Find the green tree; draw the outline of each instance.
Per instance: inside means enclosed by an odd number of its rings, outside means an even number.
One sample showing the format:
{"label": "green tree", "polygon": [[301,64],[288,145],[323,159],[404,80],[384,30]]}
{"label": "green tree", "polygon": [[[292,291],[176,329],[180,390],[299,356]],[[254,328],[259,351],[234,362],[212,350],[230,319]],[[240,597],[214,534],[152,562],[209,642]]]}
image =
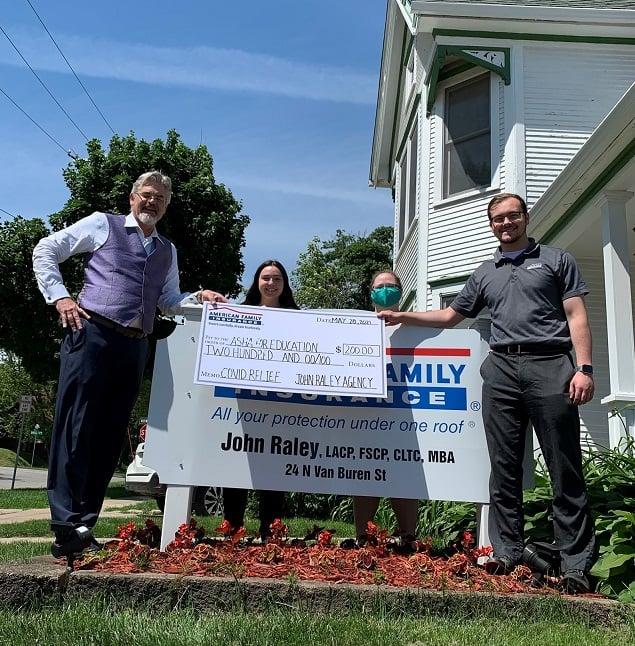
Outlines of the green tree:
{"label": "green tree", "polygon": [[[96,139],[87,143],[87,156],[70,163],[62,174],[71,194],[63,208],[49,217],[52,230],[60,230],[95,211],[129,213],[129,194],[133,181],[143,172],[155,169],[168,174],[173,182],[173,196],[166,215],[158,226],[159,230],[174,242],[178,252],[181,285],[183,290],[194,290],[203,285],[234,296],[240,291],[239,278],[243,271],[242,251],[248,216],[240,213],[242,207],[228,188],[214,180],[212,158],[205,146],[190,148],[183,143],[177,133],[171,129],[164,140],[158,139],[151,142],[136,139],[134,135],[112,137],[108,151]],[[0,311],[0,348],[15,354],[25,369],[38,380],[55,377],[57,372],[55,357],[61,336],[54,309],[46,305],[36,286],[31,265],[31,253],[36,242],[49,232],[43,220],[28,220],[18,217],[0,225],[0,302],[4,303]],[[81,287],[83,258],[73,257],[62,265],[65,284],[73,296]]]}
{"label": "green tree", "polygon": [[374,272],[392,267],[393,227],[381,226],[367,235],[350,234],[342,230],[337,230],[334,238],[326,241],[316,237],[309,242],[306,252],[301,253],[293,278],[296,300],[300,306],[310,308],[332,308],[371,309],[369,294],[371,279]]}
{"label": "green tree", "polygon": [[0,309],[0,348],[20,358],[21,363],[35,379],[43,379],[53,376],[56,370],[53,359],[54,355],[58,348],[60,334],[55,310],[47,306],[38,289],[31,265],[31,257],[33,248],[39,239],[48,234],[48,229],[41,219],[26,220],[18,216],[15,219],[0,223],[0,301],[3,305]]}
{"label": "green tree", "polygon": [[[25,420],[24,425],[30,432],[37,422],[43,435],[42,439],[46,441],[50,435],[54,412],[55,400],[54,384],[51,380],[43,383],[36,382],[22,366],[20,360],[13,355],[4,353],[0,362],[0,439],[6,436],[17,438]],[[35,397],[31,413],[19,413],[19,401],[21,395],[31,395]],[[23,440],[28,436],[23,435]]]}

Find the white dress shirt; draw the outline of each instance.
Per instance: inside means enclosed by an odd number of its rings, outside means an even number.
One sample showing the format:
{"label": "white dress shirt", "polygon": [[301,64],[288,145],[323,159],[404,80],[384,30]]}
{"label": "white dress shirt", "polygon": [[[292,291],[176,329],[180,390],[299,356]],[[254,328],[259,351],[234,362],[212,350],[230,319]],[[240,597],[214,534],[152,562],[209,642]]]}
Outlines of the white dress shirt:
{"label": "white dress shirt", "polygon": [[[59,265],[73,255],[94,252],[105,243],[109,235],[109,224],[106,215],[100,212],[94,213],[67,227],[40,240],[33,251],[33,267],[38,285],[47,303],[51,304],[60,299],[71,296],[64,285]],[[171,243],[172,247],[172,260],[158,300],[158,307],[166,315],[180,314],[182,305],[197,303],[196,298],[194,294],[180,292],[176,247]],[[153,251],[157,235],[156,228],[147,238],[131,213],[126,216],[125,228],[135,228],[148,255]],[[141,329],[141,316],[130,325]]]}

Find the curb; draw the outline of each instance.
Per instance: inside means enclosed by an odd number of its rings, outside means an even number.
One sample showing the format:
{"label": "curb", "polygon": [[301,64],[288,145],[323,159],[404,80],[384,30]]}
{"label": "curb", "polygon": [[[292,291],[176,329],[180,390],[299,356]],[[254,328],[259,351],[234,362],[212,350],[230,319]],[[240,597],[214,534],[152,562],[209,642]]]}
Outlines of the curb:
{"label": "curb", "polygon": [[194,577],[171,574],[115,574],[85,571],[67,572],[66,568],[50,557],[37,557],[25,563],[0,564],[0,608],[22,609],[78,600],[100,600],[113,610],[135,608],[156,611],[167,611],[177,608],[188,608],[201,612],[236,610],[251,612],[264,612],[273,608],[325,614],[373,614],[418,617],[435,616],[460,618],[485,617],[501,619],[516,618],[525,621],[539,621],[550,620],[594,626],[619,626],[635,622],[635,608],[615,601],[593,598],[544,595],[504,595],[481,592],[471,593],[382,586],[354,585],[268,579],[245,579]]}

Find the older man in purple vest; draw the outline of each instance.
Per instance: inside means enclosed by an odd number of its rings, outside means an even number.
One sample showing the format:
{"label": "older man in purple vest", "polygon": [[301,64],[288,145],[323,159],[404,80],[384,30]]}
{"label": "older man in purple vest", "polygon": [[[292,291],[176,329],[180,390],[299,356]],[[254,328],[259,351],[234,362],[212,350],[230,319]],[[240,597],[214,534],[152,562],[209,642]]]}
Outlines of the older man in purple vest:
{"label": "older man in purple vest", "polygon": [[[48,303],[55,306],[66,332],[61,347],[61,363],[48,476],[48,494],[55,540],[50,550],[57,557],[77,553],[95,543],[91,530],[98,518],[106,490],[117,464],[130,415],[139,391],[146,359],[149,335],[152,331],[156,307],[166,314],[178,314],[184,304],[204,301],[225,302],[224,296],[208,289],[193,293],[180,293],[176,249],[172,243],[156,231],[155,225],[164,216],[171,197],[171,179],[156,170],[142,174],[134,183],[130,195],[130,215],[124,216],[97,212],[41,240],[33,251],[33,264],[39,287]],[[88,254],[83,287],[76,301],[71,298],[63,283],[58,264],[75,254]]]}

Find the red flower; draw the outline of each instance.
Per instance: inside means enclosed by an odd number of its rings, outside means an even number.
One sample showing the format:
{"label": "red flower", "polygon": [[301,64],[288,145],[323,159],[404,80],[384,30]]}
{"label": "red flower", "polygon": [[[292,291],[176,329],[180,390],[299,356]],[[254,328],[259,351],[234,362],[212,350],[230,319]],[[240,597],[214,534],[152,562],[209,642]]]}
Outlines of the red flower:
{"label": "red flower", "polygon": [[317,540],[317,544],[322,547],[326,547],[331,545],[333,533],[328,530],[324,530],[319,533]]}
{"label": "red flower", "polygon": [[271,533],[270,540],[275,541],[282,541],[288,534],[288,529],[286,525],[277,517],[270,525]]}
{"label": "red flower", "polygon": [[377,563],[377,556],[373,550],[367,548],[363,548],[358,551],[357,555],[356,566],[361,569],[371,570],[375,568]]}
{"label": "red flower", "polygon": [[366,529],[366,533],[367,537],[376,537],[379,531],[377,525],[372,522],[373,521],[368,521],[367,524]]}
{"label": "red flower", "polygon": [[247,531],[246,531],[245,527],[241,527],[235,531],[231,536],[231,541],[232,545],[236,545],[239,541],[247,535]]}
{"label": "red flower", "polygon": [[228,520],[223,520],[223,521],[220,525],[215,531],[222,534],[227,537],[231,535],[233,528],[229,522]]}

